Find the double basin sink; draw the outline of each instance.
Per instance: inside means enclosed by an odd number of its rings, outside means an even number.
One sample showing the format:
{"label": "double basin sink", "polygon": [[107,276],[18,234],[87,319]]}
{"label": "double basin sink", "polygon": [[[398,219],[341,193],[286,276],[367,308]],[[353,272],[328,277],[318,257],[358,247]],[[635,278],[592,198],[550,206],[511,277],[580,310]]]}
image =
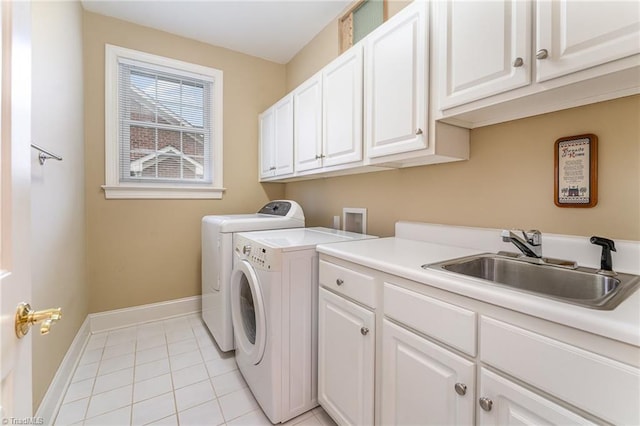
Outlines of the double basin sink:
{"label": "double basin sink", "polygon": [[570,267],[548,263],[532,263],[525,259],[504,255],[500,254],[483,254],[421,266],[426,269],[441,270],[478,280],[482,282],[504,286],[511,289],[590,308],[604,310],[612,310],[636,290],[640,282],[640,276],[620,273],[613,275],[605,275],[594,269],[582,267]]}

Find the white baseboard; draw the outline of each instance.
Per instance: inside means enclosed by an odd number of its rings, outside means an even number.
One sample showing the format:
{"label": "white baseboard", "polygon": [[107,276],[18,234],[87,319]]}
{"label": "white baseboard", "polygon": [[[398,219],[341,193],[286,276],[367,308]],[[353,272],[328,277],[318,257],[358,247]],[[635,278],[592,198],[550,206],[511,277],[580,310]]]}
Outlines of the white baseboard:
{"label": "white baseboard", "polygon": [[201,312],[201,296],[190,297],[151,304],[137,306],[92,314],[89,314],[91,332],[94,333],[130,326],[142,323],[164,319],[171,317]]}
{"label": "white baseboard", "polygon": [[35,414],[35,418],[44,418],[46,424],[53,424],[54,417],[57,413],[62,403],[65,391],[70,382],[75,369],[81,358],[84,348],[88,341],[90,336],[90,321],[88,316],[81,326],[65,355]]}
{"label": "white baseboard", "polygon": [[34,416],[43,418],[47,424],[52,424],[63,400],[66,389],[69,384],[91,334],[134,325],[142,323],[201,312],[201,295],[168,301],[97,313],[89,314],[78,331],[59,367]]}

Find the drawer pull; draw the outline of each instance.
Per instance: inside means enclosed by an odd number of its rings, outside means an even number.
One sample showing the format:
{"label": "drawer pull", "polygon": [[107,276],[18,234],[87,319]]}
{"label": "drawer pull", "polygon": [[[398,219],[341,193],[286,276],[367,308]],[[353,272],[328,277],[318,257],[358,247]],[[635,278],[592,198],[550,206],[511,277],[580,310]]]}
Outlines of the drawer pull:
{"label": "drawer pull", "polygon": [[463,396],[465,395],[467,390],[467,386],[465,384],[461,383],[456,383],[454,387],[455,390],[457,394]]}
{"label": "drawer pull", "polygon": [[481,397],[479,400],[479,404],[482,409],[488,412],[489,411],[491,411],[493,403],[493,401],[489,398],[485,397]]}
{"label": "drawer pull", "polygon": [[343,279],[338,278],[337,280],[336,278],[336,284],[339,286],[343,285],[344,282]]}
{"label": "drawer pull", "polygon": [[361,327],[360,331],[362,335],[367,335],[369,333],[369,329],[366,327]]}

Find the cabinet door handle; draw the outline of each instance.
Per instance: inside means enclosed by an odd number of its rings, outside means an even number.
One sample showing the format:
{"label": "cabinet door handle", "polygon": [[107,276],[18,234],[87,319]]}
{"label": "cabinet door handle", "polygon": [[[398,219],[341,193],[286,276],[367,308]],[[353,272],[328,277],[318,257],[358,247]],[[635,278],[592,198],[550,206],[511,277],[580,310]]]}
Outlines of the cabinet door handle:
{"label": "cabinet door handle", "polygon": [[540,49],[536,54],[536,58],[540,60],[545,59],[548,57],[548,50],[546,49]]}
{"label": "cabinet door handle", "polygon": [[276,168],[277,167],[273,166],[268,169],[271,171],[276,170]]}
{"label": "cabinet door handle", "polygon": [[457,394],[463,396],[465,395],[467,390],[467,386],[465,384],[461,383],[456,383],[454,386],[454,388]]}
{"label": "cabinet door handle", "polygon": [[340,286],[345,282],[341,279],[339,278],[337,280],[336,278],[336,283],[339,287]]}
{"label": "cabinet door handle", "polygon": [[369,333],[369,329],[366,327],[361,327],[360,331],[362,335],[367,335]]}
{"label": "cabinet door handle", "polygon": [[514,61],[513,63],[513,67],[519,68],[517,67],[522,67],[524,63],[523,59],[521,57],[517,57]]}
{"label": "cabinet door handle", "polygon": [[481,397],[479,400],[479,404],[482,409],[488,412],[489,411],[491,411],[493,403],[493,401],[489,398],[485,397]]}
{"label": "cabinet door handle", "polygon": [[424,133],[423,132],[421,128],[418,128],[415,133],[416,135],[420,135]]}

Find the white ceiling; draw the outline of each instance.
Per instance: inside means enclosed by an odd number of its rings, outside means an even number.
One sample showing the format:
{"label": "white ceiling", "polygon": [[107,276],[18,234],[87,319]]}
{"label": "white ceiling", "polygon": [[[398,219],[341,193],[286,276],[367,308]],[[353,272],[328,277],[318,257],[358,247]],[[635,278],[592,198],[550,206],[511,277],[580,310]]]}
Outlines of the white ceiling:
{"label": "white ceiling", "polygon": [[280,63],[287,63],[319,32],[352,2],[351,0],[281,0],[277,1],[257,0],[210,0],[206,1],[156,0],[81,0],[85,10],[139,24]]}

